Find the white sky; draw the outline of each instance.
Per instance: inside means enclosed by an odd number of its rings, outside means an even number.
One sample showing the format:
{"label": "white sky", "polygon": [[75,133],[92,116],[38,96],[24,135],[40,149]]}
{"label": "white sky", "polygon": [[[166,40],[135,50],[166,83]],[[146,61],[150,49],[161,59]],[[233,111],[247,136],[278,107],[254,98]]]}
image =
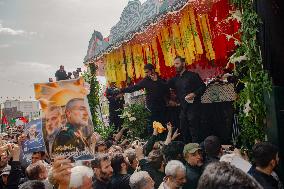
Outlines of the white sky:
{"label": "white sky", "polygon": [[[83,59],[86,54],[88,44],[94,29],[100,31],[105,36],[109,35],[110,28],[118,22],[123,9],[127,4],[129,0],[0,0],[0,93],[1,101],[7,97],[20,97],[24,100],[29,99],[30,96],[34,97],[33,83],[48,81],[48,77],[54,77],[55,72],[62,63],[67,71],[72,71],[79,67],[83,67]],[[146,0],[140,0],[142,3]]]}

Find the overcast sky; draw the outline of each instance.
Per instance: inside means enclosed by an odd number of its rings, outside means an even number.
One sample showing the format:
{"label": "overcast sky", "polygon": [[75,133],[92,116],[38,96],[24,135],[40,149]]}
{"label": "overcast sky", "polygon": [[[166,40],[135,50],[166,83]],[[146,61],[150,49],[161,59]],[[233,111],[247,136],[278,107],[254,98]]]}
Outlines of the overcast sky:
{"label": "overcast sky", "polygon": [[30,96],[34,97],[33,83],[40,82],[46,82],[49,77],[53,77],[60,64],[65,65],[66,71],[72,71],[78,67],[83,67],[83,59],[86,54],[88,43],[94,29],[100,31],[105,36],[109,35],[110,28],[118,22],[123,9],[127,4],[129,0],[0,0],[0,97],[4,98],[9,97],[20,97],[24,100],[29,99]]}

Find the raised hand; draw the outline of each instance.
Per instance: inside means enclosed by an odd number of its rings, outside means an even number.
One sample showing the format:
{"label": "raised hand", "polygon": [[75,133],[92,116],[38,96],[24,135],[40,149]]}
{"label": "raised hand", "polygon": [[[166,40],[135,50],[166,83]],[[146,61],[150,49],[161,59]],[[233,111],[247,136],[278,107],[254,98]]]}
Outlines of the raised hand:
{"label": "raised hand", "polygon": [[187,100],[193,100],[194,99],[196,95],[193,93],[188,94],[185,98]]}
{"label": "raised hand", "polygon": [[20,149],[19,145],[15,144],[9,144],[7,145],[9,152],[10,152],[13,159],[13,161],[19,161],[20,155]]}
{"label": "raised hand", "polygon": [[178,128],[174,133],[171,139],[172,141],[176,139],[180,134],[178,131]]}
{"label": "raised hand", "polygon": [[172,132],[173,131],[173,127],[171,123],[169,121],[167,124],[167,128],[169,132]]}
{"label": "raised hand", "polygon": [[71,174],[71,168],[73,167],[71,163],[71,160],[67,159],[64,157],[56,157],[52,167],[52,176],[53,178],[59,186],[59,189],[67,189],[69,185]]}

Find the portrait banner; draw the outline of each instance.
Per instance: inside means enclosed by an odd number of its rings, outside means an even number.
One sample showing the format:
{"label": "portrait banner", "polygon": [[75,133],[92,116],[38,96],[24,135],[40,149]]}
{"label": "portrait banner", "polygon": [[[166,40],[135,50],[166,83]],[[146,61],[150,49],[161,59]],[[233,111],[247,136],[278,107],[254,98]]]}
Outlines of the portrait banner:
{"label": "portrait banner", "polygon": [[43,125],[42,129],[47,152],[48,152],[52,159],[59,156],[64,156],[76,161],[77,160],[84,160],[92,158],[90,146],[90,142],[93,131],[93,125],[91,120],[91,116],[87,99],[88,91],[86,84],[82,78],[71,80],[65,80],[56,82],[42,83],[38,83],[34,85],[35,89],[35,97],[40,103],[43,112],[41,116]]}
{"label": "portrait banner", "polygon": [[23,143],[22,145],[23,153],[25,154],[29,154],[34,152],[45,151],[45,145],[42,132],[42,120],[40,119],[36,119],[38,120],[34,120],[25,125],[24,132],[25,136],[26,134],[26,139]]}

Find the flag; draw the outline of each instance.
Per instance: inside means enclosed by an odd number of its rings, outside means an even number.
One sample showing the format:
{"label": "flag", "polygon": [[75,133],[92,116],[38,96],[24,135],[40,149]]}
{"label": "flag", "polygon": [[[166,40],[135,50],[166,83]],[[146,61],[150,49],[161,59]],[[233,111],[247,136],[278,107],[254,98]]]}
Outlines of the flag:
{"label": "flag", "polygon": [[3,113],[1,123],[2,123],[1,126],[1,132],[3,132],[5,127],[8,125],[8,119],[7,118]]}
{"label": "flag", "polygon": [[11,117],[10,122],[11,124],[15,124],[16,123],[16,119],[12,118]]}
{"label": "flag", "polygon": [[8,124],[8,120],[6,116],[3,114],[2,119],[2,125],[7,125]]}
{"label": "flag", "polygon": [[28,123],[29,121],[24,117],[19,117],[18,119],[24,123]]}

